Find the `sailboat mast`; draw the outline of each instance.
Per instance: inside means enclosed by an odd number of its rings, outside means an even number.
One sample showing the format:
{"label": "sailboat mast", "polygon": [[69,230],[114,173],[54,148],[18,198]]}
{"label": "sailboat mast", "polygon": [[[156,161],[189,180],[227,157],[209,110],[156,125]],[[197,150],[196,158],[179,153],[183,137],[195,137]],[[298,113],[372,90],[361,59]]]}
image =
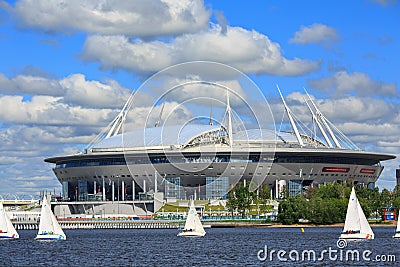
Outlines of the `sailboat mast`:
{"label": "sailboat mast", "polygon": [[278,85],[277,84],[277,88],[281,97],[283,103],[286,111],[288,115],[291,126],[294,131],[299,144],[301,145],[299,146],[304,146],[304,144],[302,140],[297,127],[292,117],[291,111],[288,106],[287,106],[282,94],[280,90]]}

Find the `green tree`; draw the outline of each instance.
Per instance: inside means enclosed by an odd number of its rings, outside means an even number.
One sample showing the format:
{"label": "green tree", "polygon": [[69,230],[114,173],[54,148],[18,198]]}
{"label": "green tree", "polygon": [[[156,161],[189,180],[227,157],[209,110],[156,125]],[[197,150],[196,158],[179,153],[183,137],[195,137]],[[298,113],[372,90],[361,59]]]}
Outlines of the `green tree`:
{"label": "green tree", "polygon": [[393,197],[389,190],[385,189],[383,189],[380,195],[381,204],[381,208],[394,205],[393,204]]}
{"label": "green tree", "polygon": [[279,221],[284,224],[292,224],[296,223],[301,219],[305,219],[307,216],[307,209],[308,207],[307,200],[304,196],[300,195],[296,195],[298,196],[289,197],[281,201],[278,208],[278,221]]}
{"label": "green tree", "polygon": [[237,209],[237,201],[238,201],[235,194],[235,192],[233,189],[229,191],[227,195],[227,199],[226,208],[231,212],[231,216],[233,216],[233,214]]}
{"label": "green tree", "polygon": [[396,197],[393,201],[393,206],[396,210],[396,218],[399,214],[400,208],[400,196],[398,197]]}
{"label": "green tree", "polygon": [[233,211],[237,211],[241,213],[242,217],[245,217],[247,212],[250,208],[254,198],[254,192],[250,192],[249,189],[249,184],[246,184],[246,186],[244,186],[244,182],[239,182],[228,194],[227,209],[233,213]]}
{"label": "green tree", "polygon": [[307,219],[311,222],[317,224],[331,224],[345,221],[344,220],[346,215],[347,205],[347,200],[343,198],[326,198],[324,199],[319,197],[315,197],[310,200],[309,205],[309,211]]}
{"label": "green tree", "polygon": [[271,210],[271,206],[267,204],[269,204],[270,197],[271,199],[270,189],[267,185],[263,184],[257,189],[255,198],[254,199],[254,204],[256,204],[258,209],[259,209],[260,213],[266,213],[270,211]]}

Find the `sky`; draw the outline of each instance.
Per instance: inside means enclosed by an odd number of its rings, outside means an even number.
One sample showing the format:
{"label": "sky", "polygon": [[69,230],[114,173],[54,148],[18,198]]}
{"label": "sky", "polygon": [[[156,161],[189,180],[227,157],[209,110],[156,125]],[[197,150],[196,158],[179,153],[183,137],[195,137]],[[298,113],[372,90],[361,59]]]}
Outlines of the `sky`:
{"label": "sky", "polygon": [[[273,111],[282,112],[282,104],[277,105],[279,98],[276,85],[280,87],[288,105],[301,118],[306,119],[307,108],[303,103],[304,87],[314,99],[322,113],[339,129],[359,147],[371,152],[386,153],[400,156],[400,111],[398,63],[400,59],[400,8],[397,0],[383,0],[325,1],[320,6],[318,1],[270,1],[240,0],[236,1],[142,0],[123,1],[111,0],[94,1],[80,0],[29,0],[7,1],[0,0],[0,193],[4,198],[33,197],[43,190],[59,192],[61,187],[52,171],[52,165],[44,162],[44,158],[76,153],[92,140],[117,114],[133,89],[139,88],[144,81],[156,73],[176,64],[193,61],[212,61],[232,66],[250,78],[270,102]],[[383,162],[384,170],[377,183],[380,188],[394,189],[395,184],[395,169],[399,167],[399,159]],[[146,110],[147,101],[143,101],[136,111]],[[184,120],[190,111],[184,110],[178,119]]]}

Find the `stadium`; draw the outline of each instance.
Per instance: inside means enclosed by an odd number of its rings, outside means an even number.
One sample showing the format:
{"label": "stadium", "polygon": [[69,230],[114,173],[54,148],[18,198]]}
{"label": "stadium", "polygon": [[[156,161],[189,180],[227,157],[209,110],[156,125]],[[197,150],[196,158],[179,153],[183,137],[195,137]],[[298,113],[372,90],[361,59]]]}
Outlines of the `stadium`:
{"label": "stadium", "polygon": [[[364,151],[356,147],[323,115],[310,97],[306,102],[316,127],[322,138],[302,133],[291,111],[281,94],[282,105],[291,127],[291,131],[278,131],[261,128],[248,128],[240,130],[233,130],[231,109],[228,95],[226,103],[226,121],[214,124],[210,114],[210,123],[193,122],[182,125],[160,125],[159,121],[152,127],[122,132],[121,128],[130,105],[131,98],[100,138],[81,153],[71,155],[48,158],[44,162],[55,164],[53,170],[62,187],[62,202],[67,205],[70,213],[78,213],[82,211],[70,211],[71,207],[68,203],[87,203],[82,206],[83,212],[91,204],[113,202],[133,204],[134,213],[138,203],[144,203],[142,210],[156,211],[167,201],[175,201],[181,199],[194,199],[203,200],[224,199],[228,191],[239,181],[251,182],[254,188],[262,184],[268,184],[273,198],[278,198],[285,188],[290,196],[302,193],[305,188],[329,182],[351,181],[369,186],[375,184],[384,167],[380,164],[386,160],[394,159],[396,156]],[[109,213],[115,212],[115,207],[111,206]]]}

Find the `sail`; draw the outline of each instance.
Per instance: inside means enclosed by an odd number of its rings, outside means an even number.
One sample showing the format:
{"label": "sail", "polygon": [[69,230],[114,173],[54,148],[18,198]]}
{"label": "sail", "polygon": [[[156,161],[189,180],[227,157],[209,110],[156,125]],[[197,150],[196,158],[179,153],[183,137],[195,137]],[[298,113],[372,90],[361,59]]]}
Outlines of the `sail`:
{"label": "sail", "polygon": [[13,225],[11,221],[5,212],[2,202],[0,202],[0,232],[5,233],[7,233],[9,237],[15,238],[19,238],[19,235]]}
{"label": "sail", "polygon": [[347,210],[345,223],[344,227],[343,232],[350,231],[360,230],[360,225],[358,207],[358,200],[356,196],[354,188],[352,188],[352,191],[350,196]]}
{"label": "sail", "polygon": [[352,188],[352,191],[349,200],[345,223],[344,227],[343,232],[354,231],[352,232],[358,231],[362,234],[366,234],[373,235],[373,232],[367,220],[360,204],[357,198],[354,188]]}
{"label": "sail", "polygon": [[360,224],[360,233],[365,234],[373,235],[373,232],[368,222],[367,218],[366,218],[361,206],[357,200],[358,207],[358,211]]}
{"label": "sail", "polygon": [[6,219],[6,214],[4,210],[2,202],[0,202],[0,230],[3,232],[8,232],[7,221],[6,222],[7,217]]}
{"label": "sail", "polygon": [[196,227],[196,222],[197,212],[194,206],[193,200],[189,209],[187,218],[185,224],[184,230],[188,231],[189,230],[195,231]]}
{"label": "sail", "polygon": [[46,196],[44,196],[42,206],[40,218],[39,231],[39,235],[46,233],[47,234],[52,233],[50,234],[57,235],[61,235],[65,238],[65,235],[62,229],[56,219],[52,211],[51,210],[50,206],[47,202]]}
{"label": "sail", "polygon": [[205,233],[205,231],[199,218],[197,214],[197,212],[194,206],[194,202],[192,200],[191,202],[190,208],[189,210],[185,225],[184,230],[189,231],[191,231],[199,233]]}
{"label": "sail", "polygon": [[205,231],[201,222],[198,216],[196,216],[195,219],[195,231],[199,233],[205,233]]}

